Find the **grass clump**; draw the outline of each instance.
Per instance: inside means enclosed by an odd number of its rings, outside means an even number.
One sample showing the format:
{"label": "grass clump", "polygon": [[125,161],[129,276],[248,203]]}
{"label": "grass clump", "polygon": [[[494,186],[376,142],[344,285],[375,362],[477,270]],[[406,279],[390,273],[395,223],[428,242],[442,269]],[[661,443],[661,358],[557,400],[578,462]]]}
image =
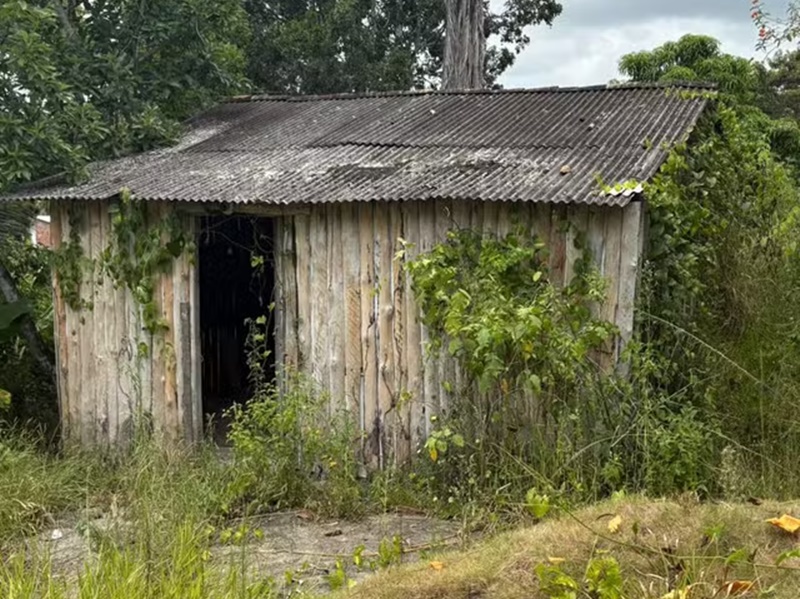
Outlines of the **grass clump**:
{"label": "grass clump", "polygon": [[[727,596],[725,586],[735,581],[752,583],[752,593],[738,596],[768,596],[777,599],[795,599],[800,581],[800,561],[796,558],[780,559],[795,548],[795,538],[769,527],[764,521],[776,514],[800,509],[800,505],[767,502],[760,506],[736,504],[702,504],[688,497],[681,500],[650,500],[638,497],[606,502],[574,512],[563,512],[534,526],[507,532],[465,551],[435,556],[423,562],[383,572],[353,589],[347,597],[378,599],[491,597],[495,599],[548,599],[558,597],[591,597],[641,599],[689,597],[700,599]],[[618,528],[610,527],[612,520],[619,517]],[[574,582],[573,594],[557,594],[567,592]]]}
{"label": "grass clump", "polygon": [[76,510],[85,505],[86,497],[93,495],[105,486],[109,473],[101,461],[89,454],[75,453],[68,456],[57,456],[42,449],[42,443],[35,435],[6,427],[0,429],[0,542],[31,533],[66,512]]}

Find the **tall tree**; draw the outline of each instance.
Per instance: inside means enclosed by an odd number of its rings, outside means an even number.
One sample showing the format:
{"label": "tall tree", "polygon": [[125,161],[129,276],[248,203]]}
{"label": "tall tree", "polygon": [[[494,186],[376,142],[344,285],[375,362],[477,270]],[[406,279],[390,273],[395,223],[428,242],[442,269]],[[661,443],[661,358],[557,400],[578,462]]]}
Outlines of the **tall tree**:
{"label": "tall tree", "polygon": [[[437,86],[441,84],[445,42],[446,4],[443,0],[247,0],[245,4],[253,29],[253,40],[248,56],[248,73],[255,87],[265,91],[281,93],[321,93],[394,90]],[[538,24],[551,24],[563,9],[556,0],[507,0],[500,12],[491,12],[487,1],[472,12],[484,40],[489,40],[483,70],[484,81],[490,84],[513,63],[516,56],[530,42],[525,27]]]}
{"label": "tall tree", "polygon": [[485,46],[484,25],[484,7],[483,0],[444,0],[446,11],[446,21],[445,44],[443,60],[442,87],[446,89],[475,89],[484,87]]}

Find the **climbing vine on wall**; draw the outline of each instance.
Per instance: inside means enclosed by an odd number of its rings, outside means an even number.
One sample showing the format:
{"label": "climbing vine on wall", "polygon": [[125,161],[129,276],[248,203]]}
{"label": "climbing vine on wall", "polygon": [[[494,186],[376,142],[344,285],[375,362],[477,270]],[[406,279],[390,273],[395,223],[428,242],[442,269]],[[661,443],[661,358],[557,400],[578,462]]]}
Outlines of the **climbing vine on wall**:
{"label": "climbing vine on wall", "polygon": [[93,262],[86,256],[81,243],[81,237],[80,233],[82,224],[78,207],[72,204],[68,211],[69,236],[52,254],[53,267],[55,272],[62,297],[69,307],[75,310],[79,310],[91,307],[91,303],[81,297],[81,288],[87,270],[93,269]]}
{"label": "climbing vine on wall", "polygon": [[177,215],[172,210],[166,215],[153,213],[154,208],[146,203],[132,200],[130,190],[122,189],[118,203],[112,210],[112,223],[111,240],[103,255],[102,264],[116,286],[125,286],[140,307],[145,329],[151,334],[166,331],[168,326],[161,316],[155,294],[158,276],[169,271],[175,259],[193,247],[193,241],[188,238]]}
{"label": "climbing vine on wall", "polygon": [[150,214],[147,203],[132,200],[130,191],[122,189],[118,204],[112,205],[111,238],[98,263],[85,255],[81,240],[82,221],[80,207],[73,204],[69,210],[69,236],[53,254],[53,264],[62,296],[69,307],[75,310],[92,309],[92,303],[81,296],[81,288],[87,281],[87,276],[100,266],[115,286],[123,286],[130,291],[134,300],[141,309],[144,327],[151,335],[166,330],[168,326],[161,317],[155,295],[158,276],[169,271],[174,261],[185,251],[192,251],[193,243],[182,228],[178,216],[171,210],[168,215]]}
{"label": "climbing vine on wall", "polygon": [[452,231],[446,241],[409,263],[408,268],[425,323],[437,344],[447,338],[449,351],[483,392],[494,391],[505,394],[514,389],[526,389],[536,393],[574,377],[577,364],[583,363],[589,351],[600,346],[612,333],[613,326],[592,317],[591,303],[603,301],[605,285],[593,271],[588,257],[578,261],[575,279],[564,289],[559,289],[549,281],[544,246],[529,232],[520,231],[501,238],[484,237],[472,231]]}

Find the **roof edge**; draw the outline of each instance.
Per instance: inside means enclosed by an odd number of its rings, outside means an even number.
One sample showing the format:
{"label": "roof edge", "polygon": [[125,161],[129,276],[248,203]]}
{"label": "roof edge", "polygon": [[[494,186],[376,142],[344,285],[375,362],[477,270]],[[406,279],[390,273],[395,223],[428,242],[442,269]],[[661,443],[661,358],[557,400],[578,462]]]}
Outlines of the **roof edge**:
{"label": "roof edge", "polygon": [[390,97],[407,97],[437,95],[445,96],[452,95],[490,95],[587,92],[600,91],[655,89],[686,89],[710,91],[717,91],[718,85],[712,82],[684,81],[679,80],[667,82],[618,82],[585,86],[555,86],[531,88],[489,89],[470,89],[436,90],[432,89],[367,92],[353,92],[307,95],[271,94],[254,94],[234,96],[223,99],[223,103],[239,103],[267,101],[306,102],[306,101],[339,100]]}

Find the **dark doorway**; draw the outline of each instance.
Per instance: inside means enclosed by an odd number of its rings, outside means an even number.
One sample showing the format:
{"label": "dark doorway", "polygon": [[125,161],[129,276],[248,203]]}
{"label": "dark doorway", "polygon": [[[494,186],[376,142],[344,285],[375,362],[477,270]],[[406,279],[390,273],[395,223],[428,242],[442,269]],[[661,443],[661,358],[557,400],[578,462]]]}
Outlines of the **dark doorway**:
{"label": "dark doorway", "polygon": [[[218,441],[223,441],[227,429],[223,413],[234,404],[246,402],[253,394],[248,358],[252,327],[268,328],[266,343],[270,351],[270,356],[274,356],[274,333],[270,311],[275,285],[273,248],[274,230],[273,220],[266,218],[234,215],[202,218],[199,243],[200,311],[203,410],[206,423],[210,420],[215,423],[214,430],[210,431]],[[274,377],[274,359],[270,358],[265,366],[265,375],[269,381]]]}

